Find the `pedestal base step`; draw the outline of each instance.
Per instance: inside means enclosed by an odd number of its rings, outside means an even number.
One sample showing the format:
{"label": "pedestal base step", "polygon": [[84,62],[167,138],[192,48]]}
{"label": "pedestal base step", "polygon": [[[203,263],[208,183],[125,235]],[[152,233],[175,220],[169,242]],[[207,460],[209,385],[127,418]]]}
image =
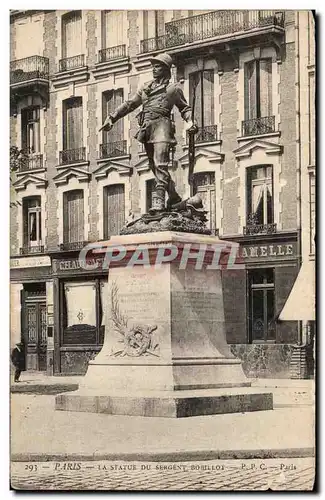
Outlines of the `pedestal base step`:
{"label": "pedestal base step", "polygon": [[273,394],[252,389],[236,389],[222,390],[173,391],[137,393],[130,395],[116,394],[106,395],[79,391],[56,396],[55,405],[56,410],[102,413],[113,415],[118,415],[177,418],[195,416],[268,410],[273,409]]}

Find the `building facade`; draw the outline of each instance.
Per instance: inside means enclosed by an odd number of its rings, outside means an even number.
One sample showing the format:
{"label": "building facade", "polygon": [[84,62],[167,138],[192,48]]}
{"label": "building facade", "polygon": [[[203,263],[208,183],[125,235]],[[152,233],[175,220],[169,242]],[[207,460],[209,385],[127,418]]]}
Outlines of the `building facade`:
{"label": "building facade", "polygon": [[[227,338],[234,353],[242,358],[247,375],[280,377],[289,376],[295,366],[294,345],[301,343],[302,325],[297,321],[278,321],[278,316],[288,297],[301,265],[302,244],[299,214],[301,195],[299,190],[302,167],[297,144],[304,132],[299,126],[298,99],[296,91],[299,78],[300,25],[296,11],[12,11],[10,80],[11,114],[11,145],[21,150],[16,171],[12,174],[11,219],[11,336],[13,344],[22,337],[25,343],[27,370],[45,370],[50,374],[85,374],[88,362],[101,350],[106,322],[104,300],[109,275],[101,267],[100,258],[93,272],[83,270],[77,258],[86,242],[106,240],[118,232],[130,216],[136,217],[150,208],[153,180],[144,151],[134,138],[137,128],[136,111],[124,118],[109,132],[97,132],[109,112],[137,90],[138,86],[152,78],[149,58],[166,50],[174,60],[172,79],[182,83],[185,96],[191,103],[194,81],[198,82],[195,105],[195,116],[200,128],[196,138],[195,189],[203,198],[212,232],[222,239],[239,242],[246,267],[241,273],[226,272],[223,277]],[[170,158],[171,170],[178,192],[184,197],[189,195],[187,138],[180,114],[174,111],[177,145]],[[313,188],[303,194],[312,208]],[[306,25],[312,13],[300,12]],[[311,94],[308,114],[314,113],[314,102]],[[311,26],[308,36],[315,37]]]}

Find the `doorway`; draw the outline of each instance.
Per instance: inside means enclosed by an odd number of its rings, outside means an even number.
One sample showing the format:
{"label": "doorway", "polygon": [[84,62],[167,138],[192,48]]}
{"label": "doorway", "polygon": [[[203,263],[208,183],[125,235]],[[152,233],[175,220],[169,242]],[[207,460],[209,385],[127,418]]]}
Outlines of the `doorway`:
{"label": "doorway", "polygon": [[23,334],[25,347],[26,365],[26,370],[35,371],[47,371],[47,314],[45,292],[45,285],[44,290],[40,287],[36,288],[25,287],[24,320],[24,325]]}

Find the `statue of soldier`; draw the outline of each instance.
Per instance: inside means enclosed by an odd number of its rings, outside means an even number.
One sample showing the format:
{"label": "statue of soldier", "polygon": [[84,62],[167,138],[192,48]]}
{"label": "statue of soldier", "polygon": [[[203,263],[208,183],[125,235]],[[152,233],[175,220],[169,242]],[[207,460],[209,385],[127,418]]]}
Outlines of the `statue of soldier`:
{"label": "statue of soldier", "polygon": [[191,109],[186,100],[179,84],[170,83],[172,60],[168,53],[163,53],[151,59],[153,74],[153,80],[142,85],[138,90],[135,95],[121,105],[112,113],[106,119],[100,130],[109,131],[117,120],[125,116],[137,108],[142,104],[142,110],[137,116],[140,127],[135,137],[140,142],[144,144],[150,167],[155,177],[156,185],[153,197],[153,206],[149,212],[153,213],[165,211],[165,192],[168,192],[167,209],[182,201],[175,188],[175,184],[168,171],[168,166],[170,154],[170,148],[176,144],[174,123],[171,119],[171,112],[175,104],[179,110],[183,119],[187,122],[187,130],[193,133],[197,131],[197,127],[191,117]]}

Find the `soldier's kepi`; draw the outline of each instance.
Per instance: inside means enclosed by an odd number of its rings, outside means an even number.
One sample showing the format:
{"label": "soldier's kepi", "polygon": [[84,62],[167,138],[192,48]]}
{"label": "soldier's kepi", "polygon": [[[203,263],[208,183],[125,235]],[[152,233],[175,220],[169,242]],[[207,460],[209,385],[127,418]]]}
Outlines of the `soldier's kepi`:
{"label": "soldier's kepi", "polygon": [[150,167],[155,177],[156,183],[151,212],[160,212],[165,210],[165,192],[168,192],[167,209],[171,208],[182,201],[175,188],[175,184],[168,171],[168,167],[170,155],[170,148],[176,144],[174,123],[171,118],[171,113],[174,106],[178,108],[182,117],[187,123],[187,129],[192,135],[198,130],[192,116],[192,111],[185,98],[180,83],[170,83],[172,60],[168,53],[163,53],[151,59],[153,75],[153,80],[142,85],[132,97],[121,105],[112,113],[108,116],[100,130],[110,130],[115,122],[142,105],[142,110],[137,116],[140,127],[136,135],[137,140],[144,144]]}

